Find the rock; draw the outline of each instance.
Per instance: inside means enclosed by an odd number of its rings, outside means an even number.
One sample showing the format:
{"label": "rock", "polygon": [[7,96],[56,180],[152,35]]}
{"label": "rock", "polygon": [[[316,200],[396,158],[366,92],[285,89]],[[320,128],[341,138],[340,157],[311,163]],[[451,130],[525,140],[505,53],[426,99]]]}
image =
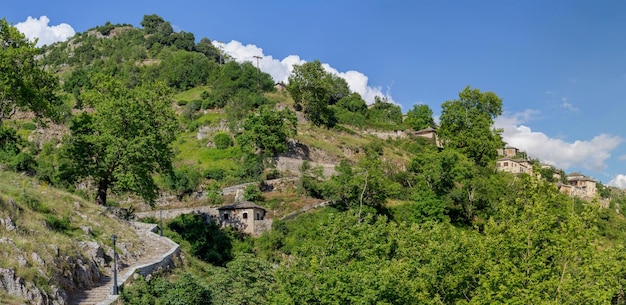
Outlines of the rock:
{"label": "rock", "polygon": [[10,199],[8,202],[8,204],[10,208],[15,210],[19,208],[18,207],[16,201],[14,199]]}
{"label": "rock", "polygon": [[80,229],[87,235],[92,235],[93,233],[93,232],[90,226],[83,225],[79,227],[81,228]]}
{"label": "rock", "polygon": [[93,241],[82,241],[84,242],[79,242],[79,245],[91,259],[94,262],[99,266],[105,266],[107,262],[104,251],[97,242]]}
{"label": "rock", "polygon": [[46,292],[42,291],[33,284],[29,282],[25,282],[24,279],[16,275],[14,269],[8,269],[0,268],[0,289],[6,291],[8,295],[16,296],[25,300],[30,304],[45,305],[43,304],[58,305],[65,304],[67,299],[65,292],[58,289],[50,289],[50,293],[46,295]]}
{"label": "rock", "polygon": [[10,244],[14,246],[15,247],[16,245],[14,241],[10,238],[0,238],[0,244]]}
{"label": "rock", "polygon": [[57,257],[60,256],[60,251],[58,246],[54,244],[50,244],[49,246],[53,251]]}
{"label": "rock", "polygon": [[16,226],[15,224],[9,216],[8,215],[4,221],[5,226],[6,230],[11,231],[12,231],[16,230]]}
{"label": "rock", "polygon": [[44,260],[40,257],[38,253],[34,252],[31,255],[31,257],[32,261],[36,263],[37,265],[42,266],[45,264]]}
{"label": "rock", "polygon": [[18,255],[17,259],[18,263],[19,266],[22,267],[26,266],[28,263],[28,262],[22,255]]}

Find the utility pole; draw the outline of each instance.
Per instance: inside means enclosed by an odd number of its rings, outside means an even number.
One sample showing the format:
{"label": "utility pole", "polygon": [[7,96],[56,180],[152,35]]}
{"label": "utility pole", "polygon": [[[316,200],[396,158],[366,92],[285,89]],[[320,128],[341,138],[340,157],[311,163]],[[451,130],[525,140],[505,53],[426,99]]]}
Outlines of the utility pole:
{"label": "utility pole", "polygon": [[257,85],[259,89],[260,87],[260,75],[259,60],[263,57],[259,56],[256,56],[256,55],[252,57],[256,58],[257,62]]}
{"label": "utility pole", "polygon": [[111,235],[111,236],[113,244],[113,251],[114,265],[113,269],[114,269],[113,289],[112,294],[114,295],[118,295],[117,275],[117,268],[116,249],[116,243],[117,237],[115,234]]}
{"label": "utility pole", "polygon": [[221,67],[222,63],[222,55],[223,49],[222,51],[223,45],[224,44],[220,41],[216,41],[218,40],[214,41],[216,42],[218,46],[219,58],[219,64]]}

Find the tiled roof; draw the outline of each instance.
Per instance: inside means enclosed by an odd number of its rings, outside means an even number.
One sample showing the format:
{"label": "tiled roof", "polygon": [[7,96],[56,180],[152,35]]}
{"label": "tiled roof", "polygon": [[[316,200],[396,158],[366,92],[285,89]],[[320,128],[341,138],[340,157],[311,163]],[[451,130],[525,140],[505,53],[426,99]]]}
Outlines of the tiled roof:
{"label": "tiled roof", "polygon": [[230,205],[226,205],[218,208],[218,210],[231,210],[244,209],[255,208],[259,209],[266,210],[266,209],[249,201],[243,201]]}

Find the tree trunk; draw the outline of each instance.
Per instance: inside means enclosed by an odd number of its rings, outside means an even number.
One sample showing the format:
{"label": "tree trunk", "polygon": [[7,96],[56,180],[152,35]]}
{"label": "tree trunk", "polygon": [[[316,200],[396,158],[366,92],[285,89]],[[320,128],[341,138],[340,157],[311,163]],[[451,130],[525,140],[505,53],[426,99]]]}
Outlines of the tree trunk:
{"label": "tree trunk", "polygon": [[96,204],[105,206],[106,204],[107,197],[108,183],[108,178],[103,178],[103,179],[99,181],[98,186],[97,195],[95,200]]}

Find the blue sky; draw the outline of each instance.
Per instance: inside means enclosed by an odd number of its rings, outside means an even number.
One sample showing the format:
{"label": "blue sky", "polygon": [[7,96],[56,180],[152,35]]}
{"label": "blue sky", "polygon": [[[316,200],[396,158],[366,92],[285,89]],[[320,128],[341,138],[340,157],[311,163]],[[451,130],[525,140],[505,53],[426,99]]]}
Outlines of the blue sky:
{"label": "blue sky", "polygon": [[158,14],[173,25],[175,29],[194,33],[196,39],[208,37],[239,61],[253,60],[253,56],[263,56],[259,66],[278,81],[286,79],[292,64],[319,59],[327,69],[345,78],[353,89],[371,101],[375,95],[385,95],[407,111],[416,103],[428,104],[437,115],[444,101],[456,98],[465,85],[496,93],[503,99],[505,112],[497,121],[497,126],[504,128],[504,137],[508,143],[528,152],[532,156],[570,172],[579,171],[604,183],[626,187],[626,133],[624,129],[626,118],[626,1],[501,1],[368,1],[281,1],[125,1],[111,0],[106,2],[76,1],[19,1],[3,8],[0,15],[29,35],[40,37],[40,42],[51,42],[105,23],[128,23],[139,27],[144,14]]}

